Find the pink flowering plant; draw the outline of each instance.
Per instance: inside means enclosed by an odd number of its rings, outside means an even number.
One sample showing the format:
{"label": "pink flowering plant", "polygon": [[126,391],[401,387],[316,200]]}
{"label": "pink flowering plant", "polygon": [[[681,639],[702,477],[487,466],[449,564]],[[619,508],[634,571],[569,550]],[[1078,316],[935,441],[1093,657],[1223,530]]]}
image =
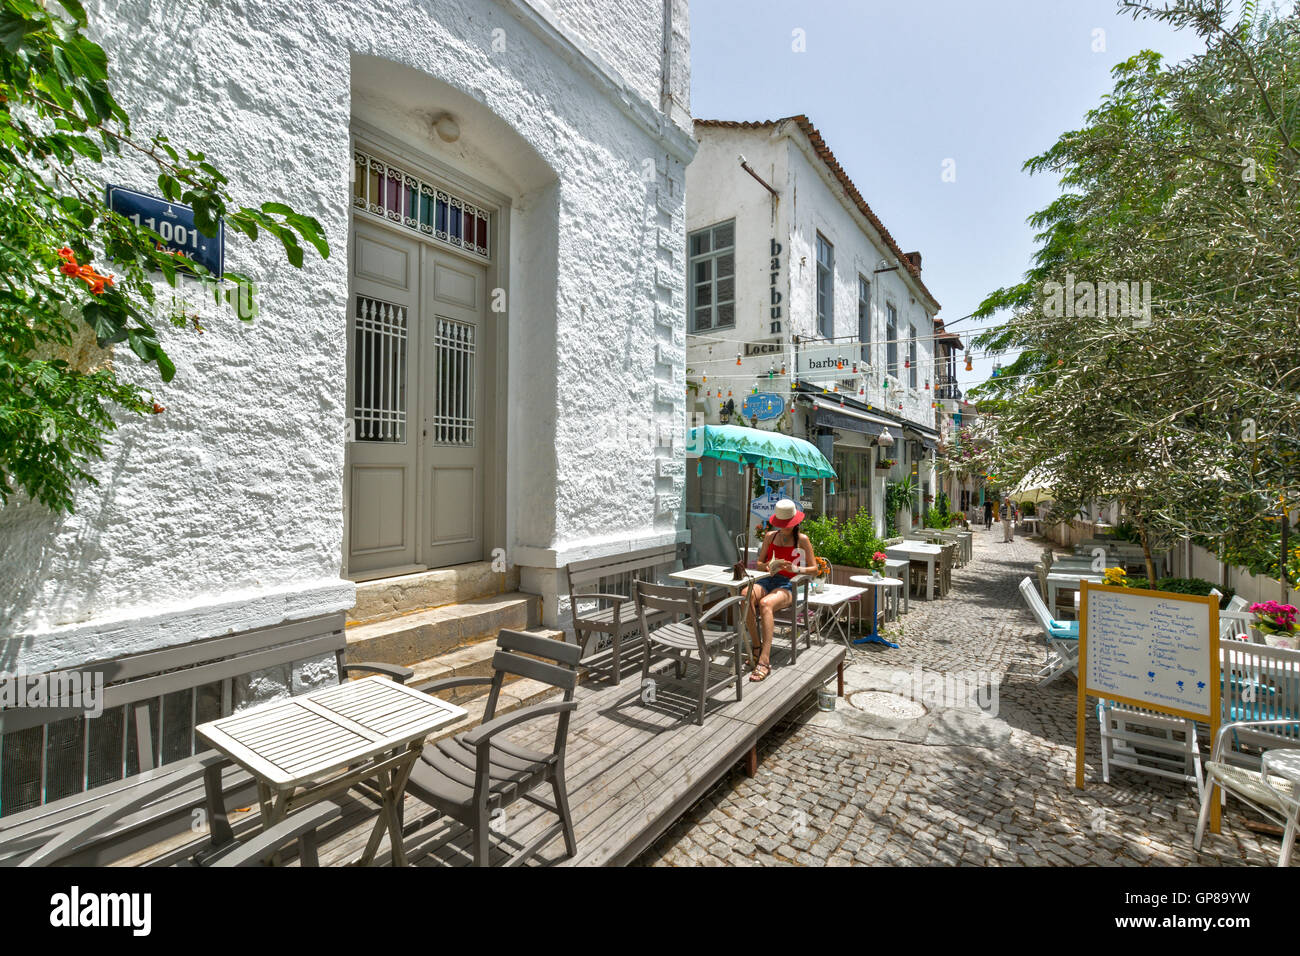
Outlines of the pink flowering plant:
{"label": "pink flowering plant", "polygon": [[874,571],[884,571],[887,556],[883,551],[876,551],[873,555],[870,561],[870,569]]}
{"label": "pink flowering plant", "polygon": [[1273,601],[1251,604],[1248,610],[1256,615],[1255,626],[1262,632],[1268,634],[1295,634],[1297,610],[1294,606]]}

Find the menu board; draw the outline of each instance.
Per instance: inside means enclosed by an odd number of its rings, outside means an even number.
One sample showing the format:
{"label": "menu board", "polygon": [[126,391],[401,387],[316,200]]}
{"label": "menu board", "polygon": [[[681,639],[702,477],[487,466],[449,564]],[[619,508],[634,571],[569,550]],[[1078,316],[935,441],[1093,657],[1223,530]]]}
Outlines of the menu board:
{"label": "menu board", "polygon": [[1127,700],[1142,706],[1210,721],[1212,686],[1217,667],[1210,620],[1204,600],[1188,601],[1186,596],[1124,588],[1091,588],[1082,614],[1081,635],[1086,626],[1086,658],[1084,670],[1088,694],[1105,699]]}
{"label": "menu board", "polygon": [[[1093,584],[1085,580],[1081,582],[1076,759],[1076,787],[1084,787],[1084,746],[1088,696],[1210,724],[1210,741],[1216,738],[1220,715],[1218,598]],[[1213,801],[1211,827],[1217,833],[1219,801]]]}

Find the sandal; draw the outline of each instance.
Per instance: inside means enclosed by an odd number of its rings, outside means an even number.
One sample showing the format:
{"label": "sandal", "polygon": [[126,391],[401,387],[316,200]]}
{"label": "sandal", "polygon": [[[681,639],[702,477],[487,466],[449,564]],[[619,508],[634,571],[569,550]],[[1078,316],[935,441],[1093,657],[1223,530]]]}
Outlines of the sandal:
{"label": "sandal", "polygon": [[766,679],[771,674],[771,668],[768,664],[758,663],[755,667],[749,678],[750,682],[760,682]]}

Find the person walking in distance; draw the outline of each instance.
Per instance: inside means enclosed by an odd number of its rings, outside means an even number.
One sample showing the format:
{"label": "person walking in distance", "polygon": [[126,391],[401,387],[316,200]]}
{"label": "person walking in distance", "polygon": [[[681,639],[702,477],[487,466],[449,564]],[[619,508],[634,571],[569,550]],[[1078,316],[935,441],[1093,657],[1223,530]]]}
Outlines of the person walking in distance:
{"label": "person walking in distance", "polygon": [[1009,499],[1005,499],[1003,503],[1002,514],[1003,532],[1004,534],[1003,543],[1010,543],[1014,540],[1012,521],[1012,505]]}
{"label": "person walking in distance", "polygon": [[986,531],[991,529],[993,512],[993,505],[991,499],[986,499],[984,502],[984,522]]}

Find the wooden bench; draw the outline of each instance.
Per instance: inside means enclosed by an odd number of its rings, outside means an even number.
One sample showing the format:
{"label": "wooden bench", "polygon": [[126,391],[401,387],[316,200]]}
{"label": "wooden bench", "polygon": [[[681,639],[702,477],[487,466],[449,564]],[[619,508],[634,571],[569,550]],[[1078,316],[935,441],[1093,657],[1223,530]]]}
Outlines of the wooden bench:
{"label": "wooden bench", "polygon": [[[58,838],[62,849],[57,862],[84,865],[103,865],[189,831],[202,838],[185,845],[190,856],[208,841],[215,847],[227,846],[235,836],[224,807],[257,804],[256,790],[247,774],[195,741],[194,725],[232,713],[235,679],[268,669],[334,654],[340,682],[350,673],[378,671],[404,683],[414,672],[391,664],[366,663],[346,664],[345,615],[338,613],[51,672],[57,675],[103,676],[102,715],[91,719],[80,709],[62,706],[38,708],[15,707],[0,712],[0,747],[9,775],[3,782],[10,803],[26,794],[28,807],[0,816],[0,866],[13,866]],[[59,837],[80,831],[110,803],[126,808],[122,817],[91,828],[82,842],[68,843]],[[27,779],[13,777],[21,756],[27,758]],[[136,807],[138,795],[148,799]]]}
{"label": "wooden bench", "polygon": [[[669,544],[569,563],[566,568],[570,598],[574,639],[583,651],[580,665],[592,671],[608,663],[611,683],[616,684],[621,680],[621,656],[624,639],[640,643],[640,626],[632,600],[632,582],[638,580],[656,583],[663,569],[672,567],[686,556],[685,544]],[[666,613],[647,614],[647,626],[653,629],[667,621]],[[596,601],[598,607],[582,609],[579,602],[589,603]]]}

